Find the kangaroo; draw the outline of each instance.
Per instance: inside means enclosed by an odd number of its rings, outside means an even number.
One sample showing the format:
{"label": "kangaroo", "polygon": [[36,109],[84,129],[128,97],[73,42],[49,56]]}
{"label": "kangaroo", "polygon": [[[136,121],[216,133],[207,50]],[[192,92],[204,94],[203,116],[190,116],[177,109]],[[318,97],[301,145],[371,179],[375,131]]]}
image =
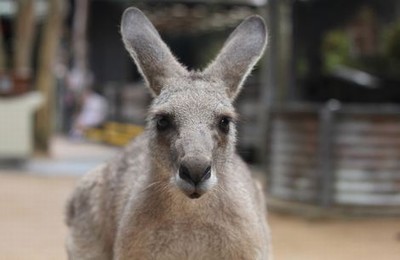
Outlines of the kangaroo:
{"label": "kangaroo", "polygon": [[269,228],[267,224],[264,197],[260,187],[254,181],[248,168],[235,152],[236,133],[235,124],[237,117],[232,104],[239,92],[245,79],[265,49],[267,32],[263,19],[255,15],[246,19],[234,30],[213,62],[203,71],[189,71],[176,60],[152,24],[139,9],[131,7],[124,11],[121,23],[123,43],[135,62],[154,97],[149,110],[145,132],[134,140],[117,158],[85,175],[76,188],[68,203],[66,221],[69,228],[69,234],[66,242],[69,259],[138,259],[142,260],[151,259],[205,259],[209,260],[234,259],[271,259]]}

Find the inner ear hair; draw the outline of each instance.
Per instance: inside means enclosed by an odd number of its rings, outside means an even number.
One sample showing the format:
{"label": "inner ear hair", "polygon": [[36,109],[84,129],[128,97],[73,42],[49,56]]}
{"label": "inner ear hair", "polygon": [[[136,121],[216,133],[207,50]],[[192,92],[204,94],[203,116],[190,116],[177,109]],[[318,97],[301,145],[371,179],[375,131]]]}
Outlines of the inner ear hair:
{"label": "inner ear hair", "polygon": [[167,78],[179,77],[188,74],[187,70],[178,62],[162,39],[153,25],[139,9],[133,7],[126,9],[123,14],[121,24],[121,32],[123,41],[126,48],[135,62],[140,72],[154,95],[159,95]]}
{"label": "inner ear hair", "polygon": [[255,15],[246,19],[234,30],[225,43],[222,49],[215,59],[204,71],[204,75],[224,82],[227,94],[233,101],[240,91],[244,81],[253,67],[260,58],[265,48],[267,41],[267,32],[265,23],[262,17]]}

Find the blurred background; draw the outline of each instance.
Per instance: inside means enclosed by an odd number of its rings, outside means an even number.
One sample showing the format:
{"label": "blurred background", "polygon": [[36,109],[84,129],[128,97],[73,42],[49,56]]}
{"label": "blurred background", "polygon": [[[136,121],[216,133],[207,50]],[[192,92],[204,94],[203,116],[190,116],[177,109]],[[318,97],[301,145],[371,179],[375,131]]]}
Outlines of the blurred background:
{"label": "blurred background", "polygon": [[251,166],[256,177],[262,179],[266,187],[275,259],[345,259],[400,259],[400,103],[400,1],[394,0],[153,0],[141,1],[116,0],[0,0],[0,259],[66,259],[64,244],[66,229],[63,220],[64,205],[78,178],[97,165],[112,158],[125,145],[143,131],[146,110],[151,99],[137,70],[123,46],[119,29],[121,15],[126,8],[133,5],[144,11],[180,61],[192,69],[204,68],[217,53],[232,30],[247,16],[257,14],[263,16],[268,24],[269,44],[266,53],[249,78],[236,104],[240,116],[238,152]]}

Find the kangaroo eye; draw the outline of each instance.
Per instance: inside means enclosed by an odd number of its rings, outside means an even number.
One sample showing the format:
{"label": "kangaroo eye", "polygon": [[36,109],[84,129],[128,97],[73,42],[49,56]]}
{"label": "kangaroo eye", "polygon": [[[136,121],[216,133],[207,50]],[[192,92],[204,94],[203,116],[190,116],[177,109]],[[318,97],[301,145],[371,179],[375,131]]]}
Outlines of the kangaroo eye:
{"label": "kangaroo eye", "polygon": [[156,119],[157,129],[159,131],[164,131],[170,128],[171,126],[171,119],[166,115],[161,115]]}
{"label": "kangaroo eye", "polygon": [[225,116],[224,116],[220,119],[219,124],[219,128],[223,133],[227,134],[229,132],[231,119],[229,117]]}

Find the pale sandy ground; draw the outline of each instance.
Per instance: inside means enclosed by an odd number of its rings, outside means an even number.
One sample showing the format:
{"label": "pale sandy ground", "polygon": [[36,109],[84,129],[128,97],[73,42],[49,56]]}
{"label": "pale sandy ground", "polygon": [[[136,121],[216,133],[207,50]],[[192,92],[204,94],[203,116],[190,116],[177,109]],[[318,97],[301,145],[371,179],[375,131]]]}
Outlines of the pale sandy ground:
{"label": "pale sandy ground", "polygon": [[[32,160],[25,169],[19,171],[5,170],[0,170],[0,260],[58,260],[66,259],[64,247],[64,240],[67,231],[64,222],[63,212],[66,199],[74,187],[77,177],[66,177],[65,174],[72,175],[79,175],[81,171],[85,170],[113,156],[115,149],[91,144],[72,144],[58,138],[53,142],[52,157]],[[400,260],[400,219],[342,219],[318,220],[279,214],[270,212],[269,221],[272,228],[273,243],[275,260]]]}
{"label": "pale sandy ground", "polygon": [[[64,248],[64,238],[66,234],[66,228],[63,223],[63,212],[64,204],[76,181],[76,177],[57,177],[35,176],[3,171],[0,175],[0,260],[23,260],[66,259]],[[272,227],[275,259],[282,260],[369,260],[400,260],[400,221],[387,219],[351,220],[311,220],[290,216],[270,213],[269,220]]]}

